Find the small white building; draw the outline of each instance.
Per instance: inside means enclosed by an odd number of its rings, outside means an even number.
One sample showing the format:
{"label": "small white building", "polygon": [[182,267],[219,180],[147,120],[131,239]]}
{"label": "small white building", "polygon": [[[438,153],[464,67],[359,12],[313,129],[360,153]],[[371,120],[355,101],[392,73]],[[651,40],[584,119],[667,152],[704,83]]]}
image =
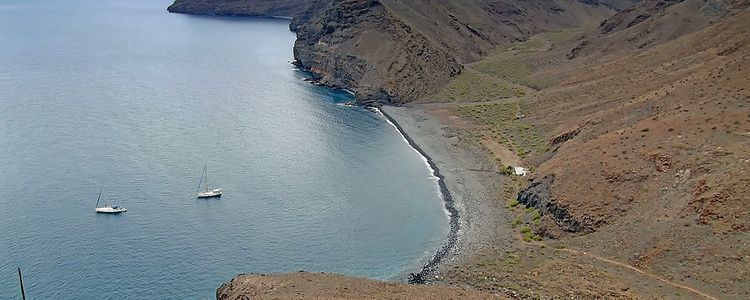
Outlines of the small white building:
{"label": "small white building", "polygon": [[514,171],[515,175],[519,176],[524,177],[526,176],[528,171],[526,168],[517,166],[515,168],[514,166]]}

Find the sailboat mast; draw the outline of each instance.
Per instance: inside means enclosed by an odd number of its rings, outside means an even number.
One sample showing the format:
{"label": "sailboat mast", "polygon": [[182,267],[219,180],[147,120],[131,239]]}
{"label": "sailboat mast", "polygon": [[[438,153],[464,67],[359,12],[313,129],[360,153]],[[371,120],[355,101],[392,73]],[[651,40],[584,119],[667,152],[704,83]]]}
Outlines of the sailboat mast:
{"label": "sailboat mast", "polygon": [[205,168],[204,168],[203,172],[200,177],[199,184],[196,190],[196,194],[197,193],[200,191],[200,185],[202,185],[204,174],[205,176]]}
{"label": "sailboat mast", "polygon": [[22,300],[26,300],[26,296],[24,287],[22,275],[20,267],[18,268],[17,268],[20,285],[21,294],[22,296]]}
{"label": "sailboat mast", "polygon": [[100,201],[103,188],[103,183],[100,188],[100,190],[96,205],[95,207],[98,207],[99,201]]}
{"label": "sailboat mast", "polygon": [[206,185],[206,192],[208,192],[208,178],[207,169],[207,165],[205,165],[204,168],[205,177]]}

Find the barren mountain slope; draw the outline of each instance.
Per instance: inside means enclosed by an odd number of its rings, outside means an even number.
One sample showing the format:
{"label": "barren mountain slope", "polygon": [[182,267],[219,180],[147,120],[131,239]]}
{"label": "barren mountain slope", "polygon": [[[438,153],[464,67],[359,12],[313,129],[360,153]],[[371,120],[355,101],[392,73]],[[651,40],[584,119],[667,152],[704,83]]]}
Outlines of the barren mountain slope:
{"label": "barren mountain slope", "polygon": [[[723,9],[707,20],[705,6],[713,2],[688,0],[662,7],[651,1],[634,9],[651,15],[642,25],[622,26],[622,13],[606,21],[595,32],[583,34],[590,39],[591,48],[570,60],[566,56],[578,39],[565,32],[549,32],[504,49],[498,49],[483,60],[467,65],[463,74],[438,95],[425,97],[421,101],[453,102],[451,104],[425,104],[426,110],[450,110],[468,132],[468,140],[487,148],[499,168],[520,164],[531,166],[533,181],[517,184],[524,189],[516,195],[512,188],[499,192],[498,199],[514,198],[506,204],[521,245],[490,250],[446,271],[445,282],[495,291],[538,293],[552,297],[594,298],[639,298],[644,297],[750,299],[750,195],[750,49],[750,9],[747,1],[727,1]],[[503,85],[529,85],[540,89],[514,95],[475,92]],[[611,38],[617,34],[645,37],[653,42],[641,48],[633,47],[629,38]],[[704,25],[677,30],[669,21]],[[617,24],[609,33],[600,34],[605,24]],[[566,34],[575,43],[564,41]],[[519,202],[529,208],[518,208]]]}
{"label": "barren mountain slope", "polygon": [[598,29],[582,37],[567,55],[570,60],[579,56],[594,55],[598,57],[605,55],[648,48],[679,37],[702,29],[732,13],[747,6],[748,1],[720,0],[660,0],[656,1],[643,1],[618,13],[600,24]]}
{"label": "barren mountain slope", "polygon": [[[540,165],[531,188],[519,194],[519,200],[540,209],[545,217],[537,232],[549,237],[562,238],[573,244],[711,291],[715,295],[737,298],[750,298],[750,246],[750,106],[750,10],[745,10],[704,29],[636,54],[628,55],[572,76],[558,85],[541,92],[528,104],[530,120],[560,135],[553,145],[554,156]],[[594,233],[582,236],[564,234],[565,231]]]}
{"label": "barren mountain slope", "polygon": [[567,41],[561,41],[547,51],[526,57],[515,57],[525,61],[533,70],[523,82],[538,88],[547,87],[567,78],[573,74],[585,72],[590,68],[611,60],[619,59],[626,55],[640,52],[705,28],[744,9],[749,5],[748,1],[699,0],[662,0],[658,1],[645,1],[619,12],[599,25],[599,27]]}
{"label": "barren mountain slope", "polygon": [[577,1],[460,1],[456,0],[436,1],[426,1],[422,0],[408,1],[382,0],[390,12],[440,46],[447,49],[463,63],[479,60],[490,50],[499,45],[526,39],[535,33],[563,28],[597,26],[601,20],[613,12],[600,5],[583,5]]}

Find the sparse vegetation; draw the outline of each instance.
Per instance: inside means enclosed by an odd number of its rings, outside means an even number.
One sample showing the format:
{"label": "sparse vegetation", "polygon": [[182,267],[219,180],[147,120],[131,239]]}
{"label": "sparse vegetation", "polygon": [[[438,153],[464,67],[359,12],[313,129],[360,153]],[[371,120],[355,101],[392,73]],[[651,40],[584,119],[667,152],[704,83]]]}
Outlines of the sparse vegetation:
{"label": "sparse vegetation", "polygon": [[521,233],[522,233],[526,234],[531,232],[531,228],[527,226],[525,226],[521,228]]}
{"label": "sparse vegetation", "polygon": [[541,218],[541,214],[539,210],[535,209],[531,212],[531,219],[534,221],[539,221]]}
{"label": "sparse vegetation", "polygon": [[477,124],[487,126],[477,138],[478,141],[484,138],[489,137],[515,152],[521,157],[544,152],[548,150],[548,145],[537,127],[518,118],[523,110],[523,106],[520,102],[517,101],[513,102],[458,106],[457,109],[459,115]]}
{"label": "sparse vegetation", "polygon": [[474,102],[494,100],[522,95],[520,90],[509,86],[506,83],[499,79],[477,71],[471,68],[466,68],[463,73],[456,78],[431,99],[440,102],[470,101]]}
{"label": "sparse vegetation", "polygon": [[502,173],[507,176],[513,175],[514,174],[514,170],[512,166],[506,166],[502,168]]}
{"label": "sparse vegetation", "polygon": [[523,236],[523,240],[526,242],[537,241],[541,241],[542,237],[540,235],[534,234],[532,230],[529,227],[525,226],[522,229]]}
{"label": "sparse vegetation", "polygon": [[[536,35],[521,43],[515,44],[508,48],[498,50],[484,59],[471,65],[474,69],[485,74],[514,83],[527,86],[535,86],[528,77],[533,73],[532,62],[534,58],[540,51],[544,51],[554,44],[558,44],[564,41],[569,40],[582,33],[579,29],[573,28],[564,30],[547,32]],[[517,94],[522,95],[525,93],[519,90]]]}
{"label": "sparse vegetation", "polygon": [[550,43],[555,44],[570,40],[582,34],[582,30],[575,28],[570,29],[557,31],[553,31],[542,33],[542,36],[550,42]]}
{"label": "sparse vegetation", "polygon": [[482,73],[507,80],[511,82],[522,84],[524,79],[528,76],[532,74],[531,66],[524,60],[517,58],[489,58],[476,63],[472,67]]}

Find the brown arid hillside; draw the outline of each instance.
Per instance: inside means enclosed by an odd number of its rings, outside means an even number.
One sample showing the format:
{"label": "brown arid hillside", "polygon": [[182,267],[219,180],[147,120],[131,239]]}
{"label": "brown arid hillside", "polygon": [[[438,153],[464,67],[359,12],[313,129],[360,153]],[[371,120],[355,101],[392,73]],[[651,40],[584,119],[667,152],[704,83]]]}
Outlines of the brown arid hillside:
{"label": "brown arid hillside", "polygon": [[[541,234],[552,237],[565,236],[570,242],[674,279],[704,286],[715,294],[745,298],[750,297],[750,247],[750,172],[750,35],[750,12],[746,9],[717,21],[715,25],[578,73],[529,100],[529,119],[548,129],[552,136],[574,132],[553,143],[552,157],[540,164],[535,176],[549,189],[531,189],[519,200],[523,202],[538,197],[534,206],[548,216],[536,230]],[[565,232],[593,232],[581,238]],[[563,219],[554,215],[562,209],[568,210]]]}
{"label": "brown arid hillside", "polygon": [[[466,283],[485,290],[541,291],[552,296],[639,298],[693,298],[750,299],[750,129],[750,12],[747,1],[651,1],[627,10],[602,23],[598,29],[554,46],[541,44],[529,51],[521,45],[469,66],[479,74],[536,87],[521,97],[479,97],[482,101],[474,102],[457,100],[439,107],[474,125],[468,131],[479,144],[498,157],[500,167],[516,159],[532,168],[531,181],[515,181],[519,192],[499,193],[514,199],[506,206],[519,217],[513,224],[524,243],[514,251],[506,248],[477,255],[469,263],[446,273],[446,281],[455,284]],[[590,41],[576,57],[568,57],[572,45],[583,37]],[[488,285],[482,274],[500,274],[506,278],[498,285]],[[684,27],[660,25],[674,21],[701,26]],[[524,72],[509,72],[519,65],[524,65]],[[519,259],[507,268],[508,259]],[[567,272],[568,283],[559,280]],[[537,253],[528,257],[529,246]]]}
{"label": "brown arid hillside", "polygon": [[743,1],[699,0],[660,0],[658,1],[644,1],[620,12],[605,21],[594,31],[586,34],[577,41],[577,45],[566,55],[570,59],[591,54],[596,57],[649,48],[702,29],[720,20],[732,11],[747,5]]}

